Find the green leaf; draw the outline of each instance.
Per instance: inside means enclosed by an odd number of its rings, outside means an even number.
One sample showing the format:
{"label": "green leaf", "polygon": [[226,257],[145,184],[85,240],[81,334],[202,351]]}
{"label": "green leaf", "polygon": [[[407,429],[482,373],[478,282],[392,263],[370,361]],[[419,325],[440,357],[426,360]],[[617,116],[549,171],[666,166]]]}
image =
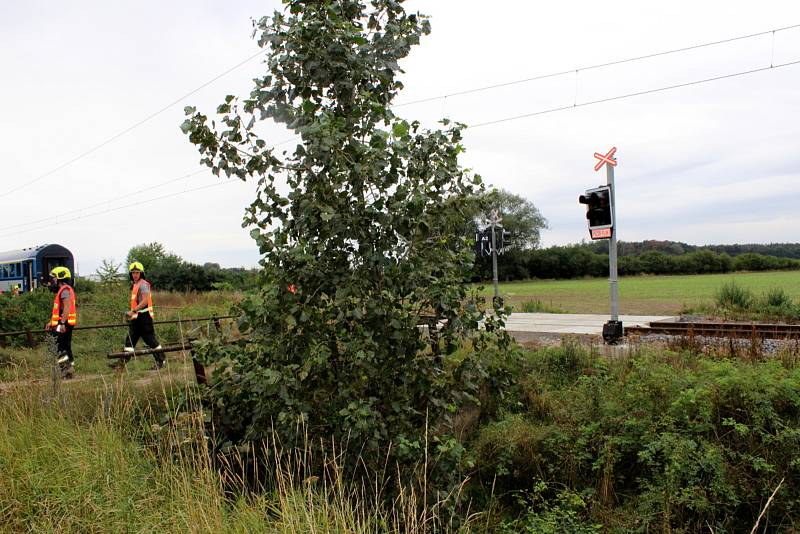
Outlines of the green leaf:
{"label": "green leaf", "polygon": [[408,122],[404,121],[400,121],[393,124],[392,130],[395,137],[403,137],[407,135],[409,131],[409,126]]}

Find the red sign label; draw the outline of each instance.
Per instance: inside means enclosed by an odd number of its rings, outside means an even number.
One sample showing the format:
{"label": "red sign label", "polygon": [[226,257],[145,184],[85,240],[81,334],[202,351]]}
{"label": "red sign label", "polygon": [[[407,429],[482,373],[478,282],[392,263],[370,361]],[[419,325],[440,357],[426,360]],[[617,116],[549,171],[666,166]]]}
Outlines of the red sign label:
{"label": "red sign label", "polygon": [[598,171],[604,164],[608,164],[612,166],[616,166],[617,162],[613,157],[617,149],[616,147],[612,147],[605,155],[597,152],[594,153],[594,157],[599,160],[595,166],[593,170]]}
{"label": "red sign label", "polygon": [[611,238],[612,234],[612,228],[604,228],[600,229],[592,229],[590,234],[592,239],[600,239]]}

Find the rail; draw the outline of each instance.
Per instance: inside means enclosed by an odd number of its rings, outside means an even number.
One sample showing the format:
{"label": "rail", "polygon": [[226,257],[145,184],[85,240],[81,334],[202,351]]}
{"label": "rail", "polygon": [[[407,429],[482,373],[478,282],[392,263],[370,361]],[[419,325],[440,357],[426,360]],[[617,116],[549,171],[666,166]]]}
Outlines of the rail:
{"label": "rail", "polygon": [[800,324],[745,323],[715,322],[688,322],[654,321],[648,327],[638,326],[625,328],[626,334],[647,335],[660,335],[698,336],[731,338],[789,339],[800,339]]}
{"label": "rail", "polygon": [[[173,324],[190,322],[211,321],[217,322],[222,319],[228,319],[237,317],[237,315],[216,315],[209,317],[190,317],[173,320],[154,321],[153,324]],[[23,330],[6,332],[0,332],[0,347],[6,337],[25,335],[29,346],[34,346],[34,335],[39,335],[46,334],[47,330],[39,330],[27,329]],[[128,328],[129,323],[109,323],[103,324],[76,326],[73,330],[85,330],[115,328]]]}

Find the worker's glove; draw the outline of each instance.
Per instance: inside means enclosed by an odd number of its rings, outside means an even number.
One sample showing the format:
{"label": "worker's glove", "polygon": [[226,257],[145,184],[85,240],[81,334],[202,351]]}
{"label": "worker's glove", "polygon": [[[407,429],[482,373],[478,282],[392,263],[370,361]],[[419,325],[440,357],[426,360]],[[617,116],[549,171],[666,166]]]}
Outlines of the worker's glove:
{"label": "worker's glove", "polygon": [[65,332],[66,328],[65,325],[59,323],[56,328],[56,332],[58,333],[62,333]]}

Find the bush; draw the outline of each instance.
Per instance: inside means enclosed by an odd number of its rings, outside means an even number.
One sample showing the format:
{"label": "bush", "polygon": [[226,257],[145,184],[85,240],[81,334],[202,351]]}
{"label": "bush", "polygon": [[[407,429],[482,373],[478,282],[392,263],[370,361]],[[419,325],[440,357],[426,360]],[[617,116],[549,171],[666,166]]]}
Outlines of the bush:
{"label": "bush", "polygon": [[[18,331],[30,329],[32,331],[41,331],[50,318],[53,300],[53,295],[47,288],[41,288],[32,292],[28,292],[15,296],[8,294],[0,294],[0,330],[5,332],[10,331]],[[23,336],[5,337],[6,344],[18,346],[26,342],[26,338]]]}
{"label": "bush", "polygon": [[[589,518],[581,505],[572,510],[584,526],[599,518],[625,532],[699,532],[710,527],[716,532],[734,532],[753,525],[764,503],[784,476],[784,485],[769,509],[769,530],[800,521],[800,466],[796,456],[800,441],[800,367],[786,368],[775,362],[753,363],[711,360],[687,353],[653,353],[606,361],[576,347],[529,353],[523,380],[507,391],[516,395],[516,411],[484,427],[475,443],[477,480],[504,497],[507,512],[519,518],[510,524],[522,528],[525,524],[548,525],[543,520],[560,506],[559,516],[564,520],[566,507],[559,503],[559,487],[586,501]],[[532,506],[531,498],[522,503],[512,497],[532,493],[540,496],[549,506]]]}
{"label": "bush", "polygon": [[769,290],[764,296],[764,302],[767,306],[778,307],[787,307],[792,305],[792,300],[783,288],[777,287]]}
{"label": "bush", "polygon": [[742,310],[749,310],[754,303],[754,298],[751,291],[738,285],[735,281],[731,281],[722,285],[716,293],[715,299],[718,306],[723,309]]}

